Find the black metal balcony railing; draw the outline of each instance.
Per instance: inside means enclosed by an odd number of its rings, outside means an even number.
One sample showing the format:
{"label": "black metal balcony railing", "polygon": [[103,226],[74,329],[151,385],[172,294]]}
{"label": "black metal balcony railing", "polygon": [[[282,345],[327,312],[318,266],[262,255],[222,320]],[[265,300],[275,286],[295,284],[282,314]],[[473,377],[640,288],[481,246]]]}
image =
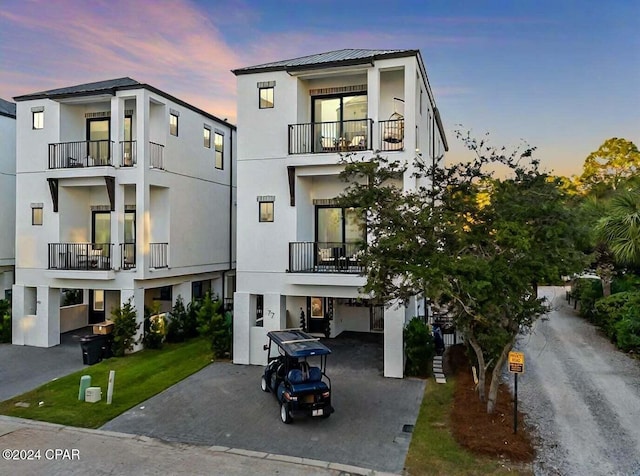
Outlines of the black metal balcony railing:
{"label": "black metal balcony railing", "polygon": [[150,243],[149,268],[164,268],[168,267],[168,243]]}
{"label": "black metal balcony railing", "polygon": [[136,267],[136,243],[120,243],[121,257],[121,269],[126,270],[132,269]]}
{"label": "black metal balcony railing", "polygon": [[112,166],[112,142],[108,140],[99,140],[97,141],[83,141],[56,143],[49,143],[49,169],[58,169],[82,167]]}
{"label": "black metal balcony railing", "polygon": [[301,154],[371,150],[372,125],[373,121],[369,118],[359,120],[350,120],[331,122],[320,122],[289,125],[289,154]]}
{"label": "black metal balcony railing", "polygon": [[308,273],[347,273],[358,274],[362,273],[364,269],[360,260],[360,251],[363,246],[359,243],[321,242],[293,242],[289,244],[289,272]]}
{"label": "black metal balcony railing", "polygon": [[404,119],[395,119],[389,120],[379,121],[379,129],[380,145],[379,150],[384,151],[395,151],[404,149]]}
{"label": "black metal balcony railing", "polygon": [[112,269],[111,260],[113,244],[107,243],[49,243],[48,269],[69,270],[108,270]]}
{"label": "black metal balcony railing", "polygon": [[123,167],[131,167],[136,165],[137,161],[136,140],[132,141],[120,141],[121,151],[121,161],[120,165]]}
{"label": "black metal balcony railing", "polygon": [[164,170],[163,157],[164,147],[165,146],[154,142],[149,142],[149,146],[150,167],[153,168],[160,169]]}

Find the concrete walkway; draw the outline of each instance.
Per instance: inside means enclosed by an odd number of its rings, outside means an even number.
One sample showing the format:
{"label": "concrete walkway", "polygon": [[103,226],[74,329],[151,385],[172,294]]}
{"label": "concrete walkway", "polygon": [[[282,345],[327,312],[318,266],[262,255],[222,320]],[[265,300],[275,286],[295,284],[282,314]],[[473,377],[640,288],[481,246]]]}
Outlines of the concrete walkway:
{"label": "concrete walkway", "polygon": [[308,459],[229,448],[168,443],[153,438],[106,431],[75,428],[9,417],[0,416],[0,449],[2,453],[0,460],[0,474],[23,475],[114,475],[147,475],[170,474],[209,475],[238,475],[277,474],[281,476],[316,475],[358,475],[381,476],[389,474],[352,466]]}

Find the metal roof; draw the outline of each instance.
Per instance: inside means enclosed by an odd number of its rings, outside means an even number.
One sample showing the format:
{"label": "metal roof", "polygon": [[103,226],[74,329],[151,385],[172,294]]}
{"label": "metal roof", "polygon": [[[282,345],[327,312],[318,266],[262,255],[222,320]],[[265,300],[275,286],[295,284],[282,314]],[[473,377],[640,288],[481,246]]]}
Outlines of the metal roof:
{"label": "metal roof", "polygon": [[396,57],[400,57],[413,56],[417,54],[417,50],[380,50],[358,49],[343,49],[291,59],[261,64],[232,70],[235,75],[265,71],[310,69],[327,66],[335,66],[370,63],[375,60]]}
{"label": "metal roof", "polygon": [[16,118],[16,104],[5,100],[1,98],[0,99],[0,115],[6,116],[9,117]]}
{"label": "metal roof", "polygon": [[110,92],[116,89],[137,86],[144,86],[143,84],[128,77],[127,77],[88,83],[67,87],[48,90],[20,96],[13,98],[18,101],[33,99],[49,98],[53,97],[62,96],[95,94],[101,92]]}
{"label": "metal roof", "polygon": [[143,88],[155,93],[167,99],[205,116],[213,120],[227,125],[231,128],[235,130],[236,126],[180,99],[156,88],[148,84],[142,83],[128,77],[107,80],[54,89],[20,96],[14,97],[14,101],[22,101],[40,99],[59,99],[77,96],[89,96],[102,94],[108,94],[115,95],[115,91]]}
{"label": "metal roof", "polygon": [[298,358],[303,357],[326,355],[330,354],[331,350],[323,344],[318,341],[320,340],[300,330],[292,329],[293,330],[271,331],[266,335],[289,356]]}

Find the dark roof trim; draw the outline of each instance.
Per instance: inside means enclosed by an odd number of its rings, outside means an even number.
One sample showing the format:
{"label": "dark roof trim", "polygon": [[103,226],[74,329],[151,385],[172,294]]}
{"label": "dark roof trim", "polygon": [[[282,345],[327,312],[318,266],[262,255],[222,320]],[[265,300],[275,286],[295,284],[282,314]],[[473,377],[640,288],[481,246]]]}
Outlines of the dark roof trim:
{"label": "dark roof trim", "polygon": [[444,129],[439,110],[436,106],[434,109],[434,113],[436,121],[436,123],[441,134],[441,138],[442,138],[445,151],[449,151],[449,148]]}
{"label": "dark roof trim", "polygon": [[16,119],[16,115],[14,114],[7,113],[3,111],[0,111],[0,116],[7,117],[12,119]]}
{"label": "dark roof trim", "polygon": [[406,57],[415,56],[419,54],[419,50],[403,50],[400,51],[373,55],[361,58],[355,58],[343,60],[339,60],[292,66],[283,65],[279,65],[260,67],[260,66],[231,70],[236,75],[253,74],[255,73],[281,71],[292,72],[347,66],[362,65],[366,64],[373,65],[374,61],[379,60]]}
{"label": "dark roof trim", "polygon": [[142,83],[133,84],[106,88],[89,91],[56,93],[52,94],[45,92],[14,97],[14,101],[22,101],[40,99],[50,99],[52,100],[73,97],[95,96],[97,95],[108,94],[115,96],[117,91],[141,89],[145,89],[179,105],[184,107],[204,116],[211,120],[218,122],[227,126],[231,129],[236,130],[236,126],[222,119],[167,93],[148,84]]}

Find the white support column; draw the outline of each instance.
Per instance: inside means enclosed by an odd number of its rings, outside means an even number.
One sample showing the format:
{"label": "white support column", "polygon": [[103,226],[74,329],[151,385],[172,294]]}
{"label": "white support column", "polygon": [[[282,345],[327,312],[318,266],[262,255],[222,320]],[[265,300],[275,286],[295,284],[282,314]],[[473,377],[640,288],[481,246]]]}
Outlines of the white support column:
{"label": "white support column", "polygon": [[59,289],[46,286],[37,286],[37,301],[35,325],[33,330],[25,344],[40,347],[51,347],[60,344],[60,298]]}
{"label": "white support column", "polygon": [[172,307],[175,302],[180,295],[183,300],[185,307],[192,301],[192,281],[186,281],[181,283],[173,285],[173,289],[172,294],[173,300]]}
{"label": "white support column", "polygon": [[131,303],[136,313],[136,321],[139,325],[135,338],[136,343],[133,349],[134,352],[138,351],[142,349],[142,345],[140,341],[144,331],[144,288],[137,288],[133,289],[121,289],[120,294],[120,305],[122,306],[131,299]]}
{"label": "white support column", "polygon": [[372,150],[378,150],[380,147],[380,142],[378,122],[380,120],[379,115],[380,91],[380,73],[379,69],[374,67],[367,70],[367,103],[368,118],[373,119],[372,133],[369,139]]}
{"label": "white support column", "polygon": [[237,364],[250,364],[250,331],[252,324],[251,315],[255,316],[255,295],[254,298],[254,313],[251,314],[251,296],[249,293],[237,292],[234,295],[234,308],[233,331],[233,362]]}
{"label": "white support column", "polygon": [[264,327],[266,331],[279,330],[286,328],[286,296],[278,294],[265,294],[263,303],[264,305]]}
{"label": "white support column", "polygon": [[405,309],[403,305],[396,302],[390,308],[386,308],[384,312],[384,377],[403,378],[404,374],[404,348],[403,335],[405,315]]}
{"label": "white support column", "polygon": [[14,285],[12,289],[12,345],[25,345],[25,328],[27,320],[27,313],[25,307],[25,287],[21,285]]}
{"label": "white support column", "polygon": [[149,221],[150,191],[147,177],[149,168],[150,112],[150,100],[145,90],[136,95],[136,133],[137,163],[136,173],[137,177],[136,192],[136,264],[137,274],[144,276],[148,271],[148,259],[150,225]]}

